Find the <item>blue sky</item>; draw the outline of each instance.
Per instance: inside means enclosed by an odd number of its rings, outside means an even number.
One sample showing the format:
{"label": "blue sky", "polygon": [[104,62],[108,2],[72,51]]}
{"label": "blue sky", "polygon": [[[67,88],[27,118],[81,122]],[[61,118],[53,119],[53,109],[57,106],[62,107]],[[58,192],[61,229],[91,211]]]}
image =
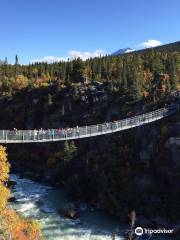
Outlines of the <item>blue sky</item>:
{"label": "blue sky", "polygon": [[147,40],[154,40],[159,41],[163,44],[180,40],[180,0],[28,0],[2,0],[0,10],[0,59],[7,57],[10,62],[14,62],[14,57],[17,52],[21,63],[27,63],[31,60],[36,59],[43,59],[45,56],[47,60],[66,58],[67,57],[80,56],[84,57],[97,55],[101,53],[110,53],[119,49],[128,47],[139,48],[143,46],[143,41],[148,43],[145,45],[158,44],[159,42],[147,42]]}

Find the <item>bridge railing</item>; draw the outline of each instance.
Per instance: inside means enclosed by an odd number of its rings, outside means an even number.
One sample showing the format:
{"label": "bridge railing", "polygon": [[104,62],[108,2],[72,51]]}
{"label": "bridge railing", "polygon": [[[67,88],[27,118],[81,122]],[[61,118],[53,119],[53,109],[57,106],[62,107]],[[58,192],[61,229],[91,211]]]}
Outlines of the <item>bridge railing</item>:
{"label": "bridge railing", "polygon": [[129,128],[142,125],[173,114],[177,112],[179,107],[178,105],[172,105],[167,108],[163,108],[147,113],[139,115],[125,119],[117,121],[109,122],[101,124],[79,127],[63,129],[54,129],[42,130],[44,129],[36,130],[0,130],[0,142],[25,142],[52,141],[59,140],[74,139],[84,137],[99,135],[112,132],[118,131]]}

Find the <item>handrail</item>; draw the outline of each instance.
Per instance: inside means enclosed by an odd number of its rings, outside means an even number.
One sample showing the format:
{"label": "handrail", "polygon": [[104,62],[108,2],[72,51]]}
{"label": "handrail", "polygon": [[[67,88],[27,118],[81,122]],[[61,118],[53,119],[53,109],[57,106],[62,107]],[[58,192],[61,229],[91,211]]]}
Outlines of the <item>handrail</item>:
{"label": "handrail", "polygon": [[91,125],[79,127],[71,128],[57,129],[23,130],[0,130],[0,143],[22,143],[39,142],[43,142],[60,141],[78,139],[107,134],[124,130],[140,126],[172,115],[179,111],[179,104],[174,104],[169,107],[158,109],[144,114],[138,115],[124,119],[116,121],[106,122],[102,124]]}

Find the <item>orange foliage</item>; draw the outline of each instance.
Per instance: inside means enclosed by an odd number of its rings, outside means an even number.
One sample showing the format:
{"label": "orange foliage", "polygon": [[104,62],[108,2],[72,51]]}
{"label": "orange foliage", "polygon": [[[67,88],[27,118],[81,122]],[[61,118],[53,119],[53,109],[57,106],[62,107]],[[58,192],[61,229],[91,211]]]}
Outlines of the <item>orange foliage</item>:
{"label": "orange foliage", "polygon": [[9,176],[9,164],[7,160],[7,155],[5,150],[7,150],[2,146],[0,146],[0,199],[0,238],[4,239],[21,240],[41,240],[42,238],[41,236],[40,225],[34,221],[20,217],[14,210],[10,209],[7,208],[7,202],[10,195],[10,193],[9,189],[5,186],[5,182],[8,180]]}
{"label": "orange foliage", "polygon": [[5,151],[6,151],[6,148],[2,146],[0,146],[0,182],[4,182],[8,180],[9,176],[9,166],[10,166],[7,160],[7,155]]}
{"label": "orange foliage", "polygon": [[7,204],[8,199],[10,195],[10,193],[9,189],[7,189],[1,182],[0,185],[0,195],[1,193],[0,198],[0,215],[1,213],[5,208]]}
{"label": "orange foliage", "polygon": [[18,75],[15,79],[14,82],[13,87],[18,90],[20,90],[27,87],[28,85],[28,78],[22,75]]}
{"label": "orange foliage", "polygon": [[37,78],[34,83],[33,86],[36,88],[43,87],[47,87],[49,85],[48,81],[50,81],[45,78]]}
{"label": "orange foliage", "polygon": [[19,216],[14,210],[10,209],[5,209],[2,215],[2,216],[8,227],[8,231],[9,231],[11,236],[13,240],[40,240],[41,238],[40,228],[39,224],[31,220],[27,220],[19,217]]}
{"label": "orange foliage", "polygon": [[0,146],[0,212],[6,207],[7,201],[10,195],[10,191],[4,186],[4,182],[8,180],[9,174],[9,163],[7,161],[7,155],[5,151],[6,149],[2,146]]}
{"label": "orange foliage", "polygon": [[149,71],[151,70],[147,69],[148,70],[144,71],[143,76],[144,74],[144,79],[145,83],[149,83],[149,82],[153,81],[153,73]]}

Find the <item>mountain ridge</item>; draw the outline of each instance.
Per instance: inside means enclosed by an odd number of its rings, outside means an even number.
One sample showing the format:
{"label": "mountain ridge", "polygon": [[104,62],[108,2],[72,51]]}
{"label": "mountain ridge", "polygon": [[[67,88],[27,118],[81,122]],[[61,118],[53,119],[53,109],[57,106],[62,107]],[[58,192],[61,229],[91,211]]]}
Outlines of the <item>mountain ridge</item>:
{"label": "mountain ridge", "polygon": [[134,50],[133,49],[129,47],[127,48],[123,48],[116,51],[111,54],[111,56],[115,56],[134,53],[139,53],[151,50],[153,49],[154,50],[166,50],[170,49],[173,50],[170,48],[176,48],[178,46],[180,49],[180,41],[176,41],[176,42],[169,43],[160,45],[160,46],[153,47],[147,48],[145,48]]}
{"label": "mountain ridge", "polygon": [[133,49],[128,47],[129,48],[126,48],[120,49],[112,53],[112,56],[120,55],[126,53],[128,53],[134,51]]}

